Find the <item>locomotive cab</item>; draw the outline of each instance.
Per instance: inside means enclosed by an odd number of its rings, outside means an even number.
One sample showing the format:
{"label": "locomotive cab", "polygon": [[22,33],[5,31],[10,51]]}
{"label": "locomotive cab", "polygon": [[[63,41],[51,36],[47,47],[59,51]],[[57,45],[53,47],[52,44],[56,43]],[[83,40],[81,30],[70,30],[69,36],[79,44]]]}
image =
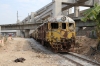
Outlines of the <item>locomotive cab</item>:
{"label": "locomotive cab", "polygon": [[44,23],[37,28],[36,29],[33,34],[34,38],[38,41],[43,45],[48,46],[46,47],[51,47],[52,50],[56,52],[69,52],[73,50],[74,49],[75,41],[75,24],[74,20],[66,16],[61,16],[63,15],[52,18],[48,19],[48,21]]}
{"label": "locomotive cab", "polygon": [[70,22],[69,23],[67,19],[67,21],[65,20],[57,20],[59,21],[55,20],[57,21],[52,21],[48,22],[48,26],[47,37],[46,37],[48,41],[52,47],[55,51],[56,52],[66,52],[70,51],[70,48],[74,46],[75,42],[75,22],[74,21]]}

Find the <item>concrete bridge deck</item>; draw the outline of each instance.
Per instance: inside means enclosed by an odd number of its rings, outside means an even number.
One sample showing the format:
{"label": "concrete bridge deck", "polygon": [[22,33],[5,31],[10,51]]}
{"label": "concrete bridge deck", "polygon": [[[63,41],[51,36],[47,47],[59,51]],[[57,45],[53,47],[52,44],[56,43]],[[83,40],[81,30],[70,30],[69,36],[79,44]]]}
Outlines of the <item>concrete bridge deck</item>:
{"label": "concrete bridge deck", "polygon": [[[30,23],[22,24],[24,23],[20,23],[18,24],[10,24],[0,25],[1,26],[1,30],[24,30],[28,29],[33,30],[37,28],[40,24],[43,24],[41,23]],[[79,17],[77,18],[73,18],[76,23],[76,27],[88,27],[95,26],[94,22],[89,20],[90,21],[84,22],[82,22],[81,19],[83,17]]]}
{"label": "concrete bridge deck", "polygon": [[31,23],[29,24],[10,24],[0,25],[1,26],[1,30],[24,30],[28,29],[33,30],[37,28],[37,26],[38,26],[43,23],[33,23],[35,24]]}

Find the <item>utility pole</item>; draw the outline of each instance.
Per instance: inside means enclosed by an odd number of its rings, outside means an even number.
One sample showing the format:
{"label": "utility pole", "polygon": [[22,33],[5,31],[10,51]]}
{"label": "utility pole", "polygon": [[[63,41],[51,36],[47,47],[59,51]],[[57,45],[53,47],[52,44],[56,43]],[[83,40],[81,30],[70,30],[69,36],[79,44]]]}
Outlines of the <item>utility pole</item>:
{"label": "utility pole", "polygon": [[17,24],[19,22],[18,19],[18,10],[17,13]]}
{"label": "utility pole", "polygon": [[[17,36],[20,36],[20,27],[18,31],[17,29]],[[18,10],[17,13],[17,23],[19,23],[18,14]]]}
{"label": "utility pole", "polygon": [[0,27],[0,37],[1,35],[1,25]]}
{"label": "utility pole", "polygon": [[30,22],[29,19],[30,21],[29,12],[28,14],[28,22]]}

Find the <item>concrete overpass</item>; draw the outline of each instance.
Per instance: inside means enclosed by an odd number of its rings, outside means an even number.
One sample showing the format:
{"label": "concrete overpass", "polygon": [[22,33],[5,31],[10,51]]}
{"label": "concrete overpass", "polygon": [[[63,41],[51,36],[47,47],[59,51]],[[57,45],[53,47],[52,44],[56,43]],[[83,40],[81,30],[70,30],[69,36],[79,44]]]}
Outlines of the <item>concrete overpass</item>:
{"label": "concrete overpass", "polygon": [[[29,37],[29,34],[30,30],[33,30],[37,28],[37,26],[38,26],[43,23],[38,23],[32,24],[34,23],[29,23],[23,24],[25,23],[21,23],[17,24],[12,24],[0,25],[1,26],[1,30],[22,30],[17,32],[22,33],[19,35],[21,35],[25,37]],[[23,35],[23,34],[24,34],[25,35]]]}
{"label": "concrete overpass", "polygon": [[71,14],[71,9],[69,8],[74,7],[74,15],[73,13],[74,18],[72,19],[76,20],[76,25],[77,27],[86,26],[90,26],[86,24],[89,24],[89,22],[83,24],[83,22],[78,21],[80,20],[79,7],[80,6],[93,7],[95,3],[98,3],[100,1],[98,0],[52,0],[52,2],[42,8],[35,12],[32,12],[30,16],[29,14],[23,21],[22,19],[22,22],[18,24],[19,23],[6,25],[1,25],[1,29],[4,30],[19,30],[17,29],[22,30],[24,29],[27,35],[30,29],[34,29],[40,24],[44,21],[43,20],[49,19],[50,17],[54,17],[60,15],[67,15]]}
{"label": "concrete overpass", "polygon": [[27,30],[28,29],[33,30],[37,28],[37,26],[38,26],[43,23],[38,23],[32,24],[34,23],[24,24],[20,24],[22,23],[18,24],[12,24],[0,25],[1,26],[1,30]]}
{"label": "concrete overpass", "polygon": [[[28,30],[26,29],[30,30],[33,30],[37,28],[40,24],[43,24],[41,23],[28,23],[22,24],[24,23],[21,23],[17,24],[12,24],[0,25],[1,26],[1,30]],[[83,23],[80,19],[83,17],[79,17],[77,18],[73,18],[76,23],[76,27],[88,27],[95,26],[94,22],[89,20],[90,21],[84,22]]]}

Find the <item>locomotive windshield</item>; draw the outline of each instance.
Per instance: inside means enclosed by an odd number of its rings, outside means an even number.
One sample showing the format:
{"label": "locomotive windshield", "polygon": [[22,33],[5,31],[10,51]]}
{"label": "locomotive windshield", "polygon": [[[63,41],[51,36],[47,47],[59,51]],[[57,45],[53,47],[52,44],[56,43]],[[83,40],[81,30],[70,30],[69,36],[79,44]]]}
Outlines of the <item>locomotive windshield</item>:
{"label": "locomotive windshield", "polygon": [[54,29],[58,29],[58,23],[51,23],[51,28]]}
{"label": "locomotive windshield", "polygon": [[62,29],[66,29],[66,23],[62,23]]}
{"label": "locomotive windshield", "polygon": [[70,30],[74,30],[74,23],[69,23],[69,28]]}

